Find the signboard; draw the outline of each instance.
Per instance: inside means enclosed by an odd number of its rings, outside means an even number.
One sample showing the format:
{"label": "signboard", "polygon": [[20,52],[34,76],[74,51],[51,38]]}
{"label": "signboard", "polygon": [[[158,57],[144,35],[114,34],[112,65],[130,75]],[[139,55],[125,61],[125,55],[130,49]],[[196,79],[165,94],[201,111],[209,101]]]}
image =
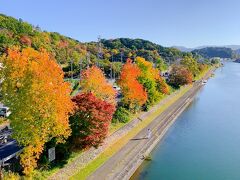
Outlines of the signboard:
{"label": "signboard", "polygon": [[48,157],[50,163],[52,161],[55,160],[55,147],[48,149]]}

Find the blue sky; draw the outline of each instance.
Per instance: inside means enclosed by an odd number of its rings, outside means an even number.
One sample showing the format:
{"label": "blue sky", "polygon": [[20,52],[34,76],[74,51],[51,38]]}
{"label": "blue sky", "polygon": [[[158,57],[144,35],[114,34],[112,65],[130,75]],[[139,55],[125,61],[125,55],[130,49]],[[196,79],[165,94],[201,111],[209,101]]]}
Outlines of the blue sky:
{"label": "blue sky", "polygon": [[240,0],[37,0],[0,0],[0,13],[22,19],[35,25],[39,25],[44,30],[51,31],[55,31],[84,42],[96,40],[98,35],[105,39],[112,38],[124,37],[133,38],[143,38],[165,46],[180,45],[190,47],[194,47],[202,45],[225,45],[240,44]]}

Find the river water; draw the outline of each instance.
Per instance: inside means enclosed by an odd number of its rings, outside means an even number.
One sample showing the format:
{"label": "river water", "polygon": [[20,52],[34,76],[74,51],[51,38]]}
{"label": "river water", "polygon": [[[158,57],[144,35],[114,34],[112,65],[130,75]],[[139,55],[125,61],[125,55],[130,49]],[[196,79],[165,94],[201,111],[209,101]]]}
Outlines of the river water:
{"label": "river water", "polygon": [[240,64],[231,62],[226,62],[223,67],[216,70],[214,77],[210,79],[206,85],[199,92],[192,103],[179,117],[167,133],[164,138],[151,154],[152,160],[144,163],[135,173],[132,179],[151,180],[233,180],[240,180]]}

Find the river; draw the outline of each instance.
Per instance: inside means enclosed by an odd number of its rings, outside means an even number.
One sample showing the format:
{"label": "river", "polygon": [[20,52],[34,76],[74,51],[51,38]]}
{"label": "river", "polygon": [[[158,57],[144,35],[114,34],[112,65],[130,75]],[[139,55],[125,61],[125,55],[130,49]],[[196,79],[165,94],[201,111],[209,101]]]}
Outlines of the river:
{"label": "river", "polygon": [[194,100],[190,105],[179,117],[174,124],[169,130],[161,142],[154,150],[151,155],[152,160],[144,162],[142,166],[137,170],[131,179],[152,180],[236,180],[240,180],[240,64],[231,62],[226,62],[222,68],[217,69],[213,78],[209,79],[208,83],[199,91]]}

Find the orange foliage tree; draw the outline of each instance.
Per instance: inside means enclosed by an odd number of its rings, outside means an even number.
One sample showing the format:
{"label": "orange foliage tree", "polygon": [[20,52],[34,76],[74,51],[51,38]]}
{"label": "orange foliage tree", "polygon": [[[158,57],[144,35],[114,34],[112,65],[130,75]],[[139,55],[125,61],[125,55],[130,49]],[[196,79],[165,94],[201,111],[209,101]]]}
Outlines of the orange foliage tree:
{"label": "orange foliage tree", "polygon": [[94,95],[102,100],[106,101],[112,104],[116,104],[116,92],[112,86],[112,85],[108,83],[102,71],[98,67],[94,66],[93,66],[89,68],[83,71],[82,70],[80,84],[81,88],[81,92],[86,93],[92,92]]}
{"label": "orange foliage tree", "polygon": [[3,102],[10,108],[11,114],[9,117],[13,131],[13,138],[17,140],[19,144],[24,147],[22,154],[20,156],[24,174],[29,175],[37,165],[37,161],[44,148],[44,144],[54,138],[56,138],[57,142],[63,142],[71,133],[68,120],[69,114],[73,109],[73,104],[70,97],[70,86],[68,83],[64,82],[62,70],[56,62],[47,52],[43,50],[39,52],[29,48],[24,49],[21,51],[17,48],[8,49],[8,54],[3,56],[1,59],[2,67],[0,76],[3,81],[1,90],[3,97]]}
{"label": "orange foliage tree", "polygon": [[132,63],[131,59],[127,59],[127,61],[125,65],[123,66],[118,83],[121,88],[121,89],[123,96],[123,102],[124,104],[129,106],[130,109],[134,109],[138,108],[144,104],[147,100],[147,94],[142,85],[138,82],[138,78],[141,74],[141,72],[137,65]]}

